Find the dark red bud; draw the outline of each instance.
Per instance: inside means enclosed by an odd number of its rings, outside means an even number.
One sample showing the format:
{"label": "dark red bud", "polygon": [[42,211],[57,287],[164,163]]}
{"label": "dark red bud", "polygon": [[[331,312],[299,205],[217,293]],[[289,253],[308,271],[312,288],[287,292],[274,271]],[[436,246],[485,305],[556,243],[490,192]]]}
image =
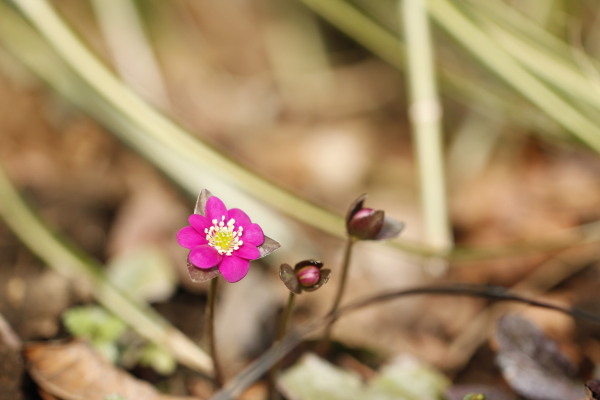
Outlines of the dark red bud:
{"label": "dark red bud", "polygon": [[293,268],[287,264],[282,264],[280,268],[280,278],[291,292],[296,294],[300,294],[304,291],[311,292],[317,290],[328,281],[331,274],[330,269],[322,269],[323,265],[322,262],[310,259],[311,260],[304,260],[296,264],[294,268]]}
{"label": "dark red bud", "polygon": [[374,210],[370,208],[361,208],[351,215],[347,225],[347,230],[350,235],[363,240],[372,240],[376,239],[384,224],[384,212],[381,210]]}
{"label": "dark red bud", "polygon": [[313,265],[309,265],[299,269],[296,273],[301,286],[306,287],[312,287],[320,281],[321,277],[321,273],[318,267]]}

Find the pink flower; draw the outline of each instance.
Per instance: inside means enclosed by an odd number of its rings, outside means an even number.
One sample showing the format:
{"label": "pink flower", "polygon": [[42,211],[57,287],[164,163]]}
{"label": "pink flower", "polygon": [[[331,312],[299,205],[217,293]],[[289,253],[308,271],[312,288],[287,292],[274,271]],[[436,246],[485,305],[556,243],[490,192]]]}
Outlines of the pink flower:
{"label": "pink flower", "polygon": [[235,208],[227,209],[224,203],[217,197],[213,196],[207,190],[203,190],[199,196],[194,213],[188,219],[190,225],[183,228],[177,233],[177,242],[183,247],[189,249],[188,263],[205,273],[200,273],[189,267],[191,279],[198,282],[216,277],[219,273],[229,282],[236,282],[245,277],[248,272],[250,261],[266,256],[278,248],[279,243],[265,236],[260,226],[252,221],[242,210]]}

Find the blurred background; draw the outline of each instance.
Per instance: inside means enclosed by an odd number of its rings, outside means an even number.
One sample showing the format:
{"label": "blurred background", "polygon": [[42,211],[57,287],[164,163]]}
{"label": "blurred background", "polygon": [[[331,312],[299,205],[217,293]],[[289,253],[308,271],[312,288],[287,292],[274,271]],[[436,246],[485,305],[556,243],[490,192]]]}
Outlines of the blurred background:
{"label": "blurred background", "polygon": [[[500,285],[565,304],[599,310],[597,248],[600,212],[600,78],[598,74],[600,8],[594,0],[478,1],[431,0],[428,5],[436,93],[442,112],[437,124],[442,138],[442,154],[427,148],[417,151],[410,87],[416,77],[407,71],[408,60],[420,50],[406,47],[401,1],[332,0],[327,2],[254,0],[210,1],[95,0],[27,1],[0,1],[0,165],[27,204],[82,257],[102,264],[117,285],[150,303],[172,323],[196,341],[201,336],[205,284],[192,284],[187,277],[185,250],[176,245],[175,235],[192,211],[196,195],[206,187],[232,207],[244,208],[283,248],[253,268],[242,282],[224,287],[219,312],[220,343],[231,376],[267,347],[274,332],[273,320],[285,302],[286,290],[277,277],[278,265],[316,257],[334,271],[331,282],[316,294],[300,296],[296,324],[326,312],[335,293],[343,239],[343,214],[360,193],[370,194],[366,204],[408,224],[400,239],[390,244],[362,243],[356,247],[346,301],[385,290],[439,282],[461,282]],[[489,333],[502,310],[480,299],[416,298],[370,307],[338,322],[333,335],[347,344],[367,347],[386,357],[410,352],[451,374],[468,376],[473,356],[487,353]],[[49,260],[55,244],[35,243],[35,227],[17,218],[0,228],[0,312],[22,340],[64,337],[63,311],[91,301],[95,289],[84,273],[66,274]],[[523,311],[552,332],[575,360],[600,358],[599,342],[576,335],[572,319],[530,309]],[[425,218],[424,182],[418,169],[441,161],[441,214],[433,224],[450,230],[443,247],[432,246]],[[3,216],[16,216],[15,205],[1,198]],[[494,364],[483,355],[478,372]],[[444,267],[431,268],[432,258]]]}

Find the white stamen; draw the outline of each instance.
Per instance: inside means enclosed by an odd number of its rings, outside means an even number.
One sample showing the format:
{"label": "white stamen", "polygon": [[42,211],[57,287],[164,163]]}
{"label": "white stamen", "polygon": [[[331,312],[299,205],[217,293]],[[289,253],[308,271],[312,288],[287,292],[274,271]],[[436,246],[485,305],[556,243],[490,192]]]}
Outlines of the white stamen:
{"label": "white stamen", "polygon": [[241,239],[243,232],[243,227],[239,227],[235,230],[235,219],[231,218],[225,224],[225,216],[222,216],[220,222],[216,219],[211,220],[212,226],[209,228],[205,228],[206,238],[209,245],[217,250],[219,254],[228,256],[232,255],[232,252],[239,249],[243,245],[243,241]]}

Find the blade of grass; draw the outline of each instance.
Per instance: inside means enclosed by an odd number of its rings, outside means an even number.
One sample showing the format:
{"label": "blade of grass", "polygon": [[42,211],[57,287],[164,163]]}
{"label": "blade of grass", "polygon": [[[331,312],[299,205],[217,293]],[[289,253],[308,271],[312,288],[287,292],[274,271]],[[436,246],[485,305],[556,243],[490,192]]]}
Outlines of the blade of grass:
{"label": "blade of grass", "polygon": [[266,9],[269,17],[265,23],[264,32],[264,42],[271,65],[273,76],[282,95],[289,99],[288,103],[302,109],[322,106],[318,101],[332,92],[333,81],[327,53],[317,22],[316,16],[305,8],[294,2],[281,2],[277,0],[266,1]]}
{"label": "blade of grass", "polygon": [[[510,7],[497,5],[493,7],[480,5],[481,11],[477,12],[478,20],[484,29],[516,59],[534,73],[545,80],[549,84],[561,90],[564,94],[579,100],[583,100],[596,108],[600,108],[600,96],[597,89],[598,83],[590,79],[588,75],[584,74],[577,64],[573,56],[581,51],[559,41],[546,32],[533,26],[527,25],[527,20],[515,16],[516,12],[500,11]],[[537,39],[532,42],[530,34]],[[597,90],[589,90],[595,86]]]}
{"label": "blade of grass", "polygon": [[425,241],[431,246],[442,251],[447,251],[452,245],[447,205],[446,188],[443,157],[443,144],[441,120],[441,104],[438,98],[436,80],[434,70],[434,59],[430,35],[428,18],[423,0],[404,0],[399,3],[399,12],[403,20],[404,32],[407,54],[407,70],[409,90],[410,118],[415,141],[420,181],[422,210],[425,224]]}
{"label": "blade of grass", "polygon": [[[489,164],[496,145],[501,136],[503,126],[491,123],[488,118],[484,118],[478,114],[470,112],[461,123],[454,132],[454,136],[448,151],[448,168],[449,172],[448,177],[453,190],[461,190],[462,186],[480,174],[483,169]],[[481,132],[487,133],[482,136]],[[470,157],[465,157],[466,153]]]}
{"label": "blade of grass", "polygon": [[[164,142],[146,134],[137,123],[126,116],[112,103],[107,101],[92,88],[88,87],[63,61],[60,57],[49,49],[47,44],[37,31],[18,14],[15,9],[4,2],[0,2],[0,38],[5,46],[14,56],[64,97],[96,118],[112,130],[126,143],[137,142],[136,149],[195,198],[196,192],[202,183],[211,187],[218,183],[223,184],[222,180],[212,177],[210,166],[201,157],[186,158],[178,152],[179,146],[171,147],[169,142]],[[528,241],[481,248],[457,248],[445,255],[448,259],[456,262],[509,257],[531,253],[551,251],[599,241],[600,223],[592,223],[565,230],[549,236]],[[343,237],[343,219],[324,210],[317,214],[303,215],[301,220],[326,232]],[[422,257],[444,256],[438,252],[423,245],[404,240],[390,244],[410,254]],[[271,199],[264,197],[265,193],[258,193],[261,199],[284,210],[289,204],[276,204],[279,198]],[[303,211],[304,210],[289,210],[289,214],[294,216]],[[327,215],[326,222],[319,220],[318,215]]]}
{"label": "blade of grass", "polygon": [[[187,175],[202,173],[213,176],[243,189],[265,203],[306,223],[317,227],[326,232],[340,236],[344,235],[342,218],[288,192],[229,159],[222,154],[195,138],[172,121],[154,109],[127,88],[106,68],[97,59],[77,38],[46,0],[13,0],[14,4],[21,10],[67,64],[109,105],[131,124],[136,127],[137,135],[133,136],[131,132],[116,131],[131,146],[170,173],[176,171],[175,177],[182,177],[180,162],[188,163],[190,170],[182,174]],[[189,189],[189,184],[179,178],[179,182]],[[195,187],[190,192],[197,192],[199,188]]]}
{"label": "blade of grass", "polygon": [[583,115],[568,102],[562,98],[544,84],[534,75],[526,70],[513,58],[486,32],[482,30],[463,12],[451,2],[447,0],[432,0],[429,4],[429,9],[433,19],[481,62],[516,90],[569,131],[595,151],[600,152],[600,142],[599,127],[596,122]]}
{"label": "blade of grass", "polygon": [[404,51],[402,43],[394,37],[394,35],[381,28],[377,23],[366,16],[359,10],[344,0],[329,0],[325,1],[317,0],[300,0],[305,5],[340,29],[383,60],[397,68],[402,69],[404,64],[404,60],[402,55]]}
{"label": "blade of grass", "polygon": [[[114,133],[172,178],[195,197],[199,188],[207,186],[207,182],[223,187],[223,182],[242,188],[262,202],[303,222],[335,236],[346,237],[343,218],[290,193],[231,160],[196,138],[147,104],[118,81],[89,51],[70,30],[45,0],[35,0],[29,1],[13,0],[56,51],[60,58],[89,89],[74,86],[70,78],[60,84],[63,89],[76,98],[76,103],[85,106],[87,111],[95,115],[103,114],[103,121],[115,128]],[[54,80],[53,71],[32,54],[13,41],[7,41],[8,45],[25,60],[30,60],[28,66],[50,81]],[[416,255],[437,254],[428,246],[403,240],[391,243],[394,247]],[[10,21],[11,9],[0,4],[0,17]],[[14,37],[7,26],[5,37]],[[21,24],[18,29],[22,32],[28,29]]]}
{"label": "blade of grass", "polygon": [[150,307],[142,308],[129,299],[109,282],[103,273],[100,265],[52,233],[23,201],[1,167],[0,169],[0,215],[10,228],[28,248],[49,266],[68,278],[76,278],[91,287],[98,302],[124,321],[144,338],[168,349],[179,362],[199,372],[210,373],[212,369],[211,361],[207,354],[182,333],[171,325]]}
{"label": "blade of grass", "polygon": [[[568,58],[570,55],[566,43],[546,30],[541,26],[505,2],[498,2],[494,1],[488,2],[483,2],[475,0],[467,0],[464,4],[466,9],[472,10],[474,16],[485,16],[486,18],[493,19],[496,23],[504,25],[517,36],[525,38],[543,48],[548,52],[555,55]],[[554,7],[559,8],[555,3]],[[553,11],[558,13],[558,10]]]}
{"label": "blade of grass", "polygon": [[[429,4],[429,11],[435,21],[455,38],[457,42],[473,53],[475,57],[511,87],[530,101],[554,120],[594,150],[600,153],[600,137],[594,133],[598,130],[598,124],[582,113],[542,83],[534,74],[527,71],[498,45],[486,32],[481,29],[458,8],[447,0],[431,0]],[[384,60],[396,67],[402,68],[401,58],[396,55],[400,45],[398,40],[356,9],[343,0],[333,0],[325,2],[314,0],[300,0],[305,4]],[[494,94],[477,92],[480,98]]]}
{"label": "blade of grass", "polygon": [[140,16],[133,0],[92,0],[91,3],[94,8],[103,35],[109,47],[117,69],[123,80],[138,93],[155,105],[165,109],[169,109],[169,103],[167,93],[159,67],[151,46],[145,34]]}

